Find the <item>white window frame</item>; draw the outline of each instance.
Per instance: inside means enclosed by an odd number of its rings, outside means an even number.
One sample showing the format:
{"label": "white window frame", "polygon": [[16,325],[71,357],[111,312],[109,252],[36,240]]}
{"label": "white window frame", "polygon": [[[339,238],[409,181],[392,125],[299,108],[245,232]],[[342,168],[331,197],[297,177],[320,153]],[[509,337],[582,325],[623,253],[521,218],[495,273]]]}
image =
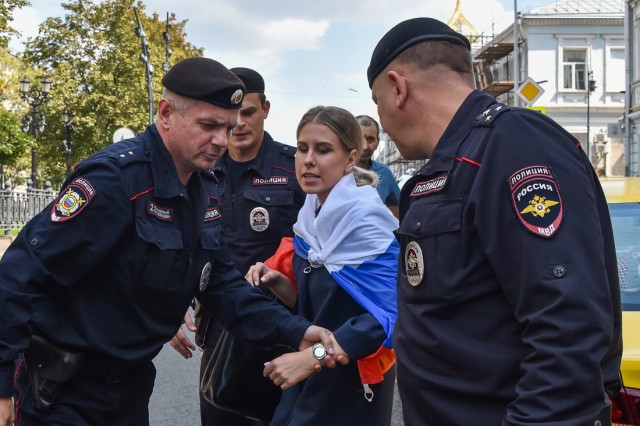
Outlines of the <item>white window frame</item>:
{"label": "white window frame", "polygon": [[[606,52],[604,68],[604,77],[603,79],[605,92],[615,94],[623,92],[625,89],[625,77],[624,73],[625,67],[625,43],[624,36],[612,35],[603,36],[606,46]],[[614,65],[613,60],[614,62],[612,51],[622,52],[622,61],[618,60],[618,64]]]}
{"label": "white window frame", "polygon": [[[558,34],[554,36],[558,39],[557,64],[558,62],[557,79],[557,84],[558,92],[571,93],[585,93],[588,89],[588,85],[589,73],[592,69],[591,63],[592,45],[591,41],[596,35],[568,35]],[[565,75],[564,70],[565,65],[564,58],[564,50],[585,50],[585,65],[584,88],[575,88],[575,73],[572,77],[572,88],[564,88],[564,79]]]}
{"label": "white window frame", "polygon": [[[572,47],[570,48],[563,48],[562,53],[560,70],[561,76],[560,80],[561,84],[561,90],[567,92],[583,92],[587,90],[587,84],[589,70],[588,49],[583,47]],[[565,62],[564,57],[565,53],[571,51],[578,51],[584,53],[584,62]],[[567,75],[565,70],[567,66],[571,67],[570,76],[571,74],[570,83],[570,87],[565,87],[565,82]],[[579,72],[583,73],[582,77],[580,82],[578,77]],[[581,71],[577,69],[579,65],[584,67]],[[582,87],[579,86],[581,82]]]}

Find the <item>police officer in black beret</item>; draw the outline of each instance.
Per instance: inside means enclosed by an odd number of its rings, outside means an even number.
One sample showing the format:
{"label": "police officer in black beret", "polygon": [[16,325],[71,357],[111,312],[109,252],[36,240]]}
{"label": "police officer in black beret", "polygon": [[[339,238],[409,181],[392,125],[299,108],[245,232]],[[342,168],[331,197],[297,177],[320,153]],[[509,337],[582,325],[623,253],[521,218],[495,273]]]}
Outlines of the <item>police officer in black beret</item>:
{"label": "police officer in black beret", "polygon": [[[246,273],[251,265],[264,261],[276,251],[283,237],[293,237],[292,225],[296,222],[298,212],[306,197],[297,182],[295,174],[295,147],[275,141],[264,128],[264,123],[269,113],[271,105],[265,94],[265,85],[263,77],[253,69],[242,67],[229,69],[244,82],[246,91],[227,150],[216,163],[213,171],[217,180],[223,227],[232,259],[240,272]],[[201,375],[207,365],[221,332],[221,324],[212,322],[211,315],[204,309],[198,309],[198,328],[196,339],[204,351],[201,362]],[[218,408],[200,396],[201,425],[256,425],[261,423]],[[194,347],[182,332],[172,340],[172,346],[186,357],[190,357]],[[189,322],[190,318],[186,316],[185,321]]]}
{"label": "police officer in black beret", "polygon": [[158,104],[157,121],[137,137],[117,143],[80,162],[65,182],[58,198],[25,226],[0,263],[0,426],[12,425],[14,412],[19,425],[63,424],[72,425],[148,425],[148,404],[156,373],[151,361],[176,331],[192,299],[196,297],[219,322],[242,339],[270,344],[278,342],[304,348],[319,340],[332,347],[332,334],[295,316],[250,286],[235,268],[223,238],[216,186],[210,169],[225,150],[230,133],[236,125],[244,93],[243,82],[221,64],[207,58],[190,58],[176,64],[163,78],[165,90]]}
{"label": "police officer in black beret", "polygon": [[598,180],[578,141],[545,115],[529,110],[498,104],[494,98],[475,89],[469,41],[443,23],[429,18],[415,18],[400,23],[384,35],[374,50],[367,74],[382,125],[405,158],[430,160],[404,187],[401,193],[400,210],[401,225],[396,235],[401,245],[398,290],[398,316],[394,336],[398,365],[397,375],[406,425],[611,425],[609,397],[618,391],[621,350],[621,312],[615,252],[609,214]]}

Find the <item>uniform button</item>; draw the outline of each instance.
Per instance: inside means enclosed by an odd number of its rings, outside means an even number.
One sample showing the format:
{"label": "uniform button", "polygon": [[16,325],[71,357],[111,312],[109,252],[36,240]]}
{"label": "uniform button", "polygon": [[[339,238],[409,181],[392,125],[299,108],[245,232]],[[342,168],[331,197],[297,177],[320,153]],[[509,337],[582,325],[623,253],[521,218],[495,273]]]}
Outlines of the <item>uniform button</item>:
{"label": "uniform button", "polygon": [[146,157],[150,157],[151,156],[149,151],[147,150],[145,150],[145,153]]}
{"label": "uniform button", "polygon": [[283,147],[284,152],[285,151],[288,151],[290,149],[288,148],[290,147],[287,146]]}
{"label": "uniform button", "polygon": [[265,196],[265,199],[268,203],[271,199],[271,198],[267,196],[266,198]]}
{"label": "uniform button", "polygon": [[38,243],[38,239],[36,238],[34,238],[30,240],[30,244],[33,246],[37,245]]}
{"label": "uniform button", "polygon": [[596,420],[594,423],[594,426],[602,426],[602,424],[600,420]]}
{"label": "uniform button", "polygon": [[421,222],[416,222],[414,226],[414,228],[416,231],[420,229],[421,227]]}
{"label": "uniform button", "polygon": [[553,275],[558,278],[559,278],[563,277],[566,273],[566,270],[564,266],[558,265],[553,268]]}

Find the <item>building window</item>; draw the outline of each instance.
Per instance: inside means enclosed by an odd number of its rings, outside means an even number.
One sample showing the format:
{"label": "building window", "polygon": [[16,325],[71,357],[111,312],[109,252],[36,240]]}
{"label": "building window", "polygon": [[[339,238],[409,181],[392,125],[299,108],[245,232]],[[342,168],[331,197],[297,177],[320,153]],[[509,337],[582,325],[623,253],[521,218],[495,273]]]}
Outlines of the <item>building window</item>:
{"label": "building window", "polygon": [[586,90],[587,64],[586,65],[587,49],[569,49],[565,48],[562,52],[563,58],[562,64],[563,78],[563,89],[570,90],[582,91]]}
{"label": "building window", "polygon": [[625,68],[625,53],[623,47],[611,47],[609,53],[606,64],[606,91],[612,93],[622,93],[625,89],[625,76],[624,72]]}

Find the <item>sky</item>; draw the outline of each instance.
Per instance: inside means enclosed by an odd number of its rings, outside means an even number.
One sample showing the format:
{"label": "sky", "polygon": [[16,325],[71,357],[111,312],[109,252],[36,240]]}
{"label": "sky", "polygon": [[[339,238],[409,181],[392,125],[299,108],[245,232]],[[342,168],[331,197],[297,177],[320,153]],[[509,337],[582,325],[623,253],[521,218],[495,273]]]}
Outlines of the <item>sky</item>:
{"label": "sky", "polygon": [[[324,0],[320,1],[292,0],[145,0],[146,14],[156,12],[162,19],[168,12],[176,14],[176,20],[186,20],[187,41],[198,47],[204,47],[204,56],[212,58],[229,67],[250,67],[261,73],[265,80],[267,97],[271,103],[271,109],[264,128],[278,141],[295,145],[295,131],[300,118],[310,108],[317,105],[334,105],[347,109],[355,115],[364,114],[377,118],[377,113],[366,78],[366,71],[373,50],[384,33],[403,20],[424,15],[447,22],[455,10],[456,0]],[[478,31],[488,35],[497,34],[513,22],[515,3],[521,13],[533,8],[556,3],[556,0],[461,0],[462,12]],[[27,38],[37,35],[38,25],[48,17],[63,16],[65,11],[61,6],[62,0],[30,0],[32,6],[15,11],[13,26],[22,32],[22,36],[13,40],[9,47],[18,50]],[[156,70],[155,78],[161,78],[162,70]],[[140,62],[140,72],[144,74],[144,65]],[[132,29],[136,26],[132,12]]]}

